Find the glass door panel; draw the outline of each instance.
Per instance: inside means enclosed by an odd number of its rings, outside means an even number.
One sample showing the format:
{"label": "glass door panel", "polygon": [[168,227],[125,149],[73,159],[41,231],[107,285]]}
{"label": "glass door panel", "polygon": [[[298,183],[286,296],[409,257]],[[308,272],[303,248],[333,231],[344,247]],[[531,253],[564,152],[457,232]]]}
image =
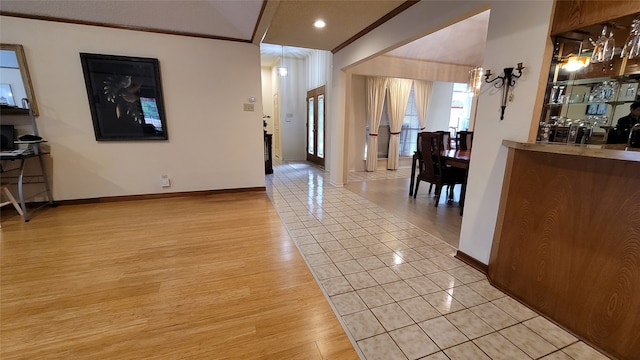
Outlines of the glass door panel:
{"label": "glass door panel", "polygon": [[317,121],[318,127],[317,125],[318,130],[317,145],[317,156],[324,159],[324,108],[325,110],[324,101],[324,94],[318,96],[318,112]]}
{"label": "glass door panel", "polygon": [[315,103],[313,96],[308,99],[308,105],[307,140],[307,145],[308,143],[307,150],[308,154],[315,155],[315,141],[314,137],[315,133],[315,119],[314,115],[315,109],[314,105]]}
{"label": "glass door panel", "polygon": [[324,86],[311,90],[307,92],[307,133],[306,137],[307,145],[307,160],[323,166],[324,164],[325,140],[325,126],[326,122],[325,115],[325,88]]}

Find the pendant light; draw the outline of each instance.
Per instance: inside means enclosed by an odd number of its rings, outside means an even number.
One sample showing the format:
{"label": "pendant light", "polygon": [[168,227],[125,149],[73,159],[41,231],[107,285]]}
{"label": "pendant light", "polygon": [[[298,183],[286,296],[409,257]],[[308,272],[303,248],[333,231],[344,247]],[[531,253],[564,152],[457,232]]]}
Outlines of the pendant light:
{"label": "pendant light", "polygon": [[280,67],[278,67],[278,75],[281,77],[286,77],[288,74],[288,68],[284,66],[284,47],[285,46],[281,45],[282,53],[280,65]]}

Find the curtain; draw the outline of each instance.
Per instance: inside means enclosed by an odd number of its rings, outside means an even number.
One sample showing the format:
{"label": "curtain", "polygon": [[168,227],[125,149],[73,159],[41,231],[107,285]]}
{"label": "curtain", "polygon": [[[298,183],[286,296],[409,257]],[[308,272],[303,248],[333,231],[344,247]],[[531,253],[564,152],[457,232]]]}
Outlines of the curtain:
{"label": "curtain", "polygon": [[388,89],[389,95],[387,98],[387,106],[389,118],[390,134],[387,169],[394,170],[398,169],[399,157],[399,152],[400,134],[409,97],[413,80],[405,79],[392,78],[388,80]]}
{"label": "curtain", "polygon": [[426,127],[426,119],[427,111],[429,106],[431,91],[433,85],[431,81],[414,80],[414,92],[417,114],[419,122],[420,132],[424,131]]}
{"label": "curtain", "polygon": [[377,167],[378,153],[378,140],[377,136],[383,110],[387,80],[386,78],[378,77],[367,77],[366,91],[367,93],[367,117],[369,121],[369,133],[367,146],[366,167],[366,171],[375,171]]}

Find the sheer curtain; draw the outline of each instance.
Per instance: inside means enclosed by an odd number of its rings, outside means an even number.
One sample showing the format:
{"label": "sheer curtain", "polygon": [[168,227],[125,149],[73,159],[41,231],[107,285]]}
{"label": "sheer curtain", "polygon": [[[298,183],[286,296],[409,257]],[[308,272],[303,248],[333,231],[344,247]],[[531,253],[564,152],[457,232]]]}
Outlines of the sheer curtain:
{"label": "sheer curtain", "polygon": [[433,85],[431,81],[414,80],[414,92],[416,108],[418,118],[420,126],[420,132],[424,131],[426,127],[426,118],[427,110],[429,106],[431,91]]}
{"label": "sheer curtain", "polygon": [[377,167],[378,153],[378,140],[377,135],[383,110],[387,82],[387,78],[377,77],[367,77],[367,117],[370,123],[370,132],[367,145],[366,171],[375,171]]}
{"label": "sheer curtain", "polygon": [[387,169],[394,170],[398,169],[399,157],[399,150],[400,134],[408,100],[413,80],[406,79],[390,78],[388,82],[389,95],[387,99],[388,110],[390,130],[390,135],[388,157]]}

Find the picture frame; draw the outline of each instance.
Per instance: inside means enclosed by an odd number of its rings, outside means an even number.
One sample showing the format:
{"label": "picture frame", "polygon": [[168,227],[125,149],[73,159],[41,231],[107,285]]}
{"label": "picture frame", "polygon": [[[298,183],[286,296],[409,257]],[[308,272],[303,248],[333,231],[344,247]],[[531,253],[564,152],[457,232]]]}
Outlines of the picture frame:
{"label": "picture frame", "polygon": [[620,101],[634,101],[636,98],[638,90],[638,85],[640,85],[636,82],[637,83],[623,83],[621,86],[620,95],[618,99]]}
{"label": "picture frame", "polygon": [[96,141],[151,140],[168,140],[168,136],[159,65],[158,59],[137,57],[84,53],[80,53],[80,56],[93,123]]}
{"label": "picture frame", "polygon": [[608,105],[609,104],[603,103],[595,103],[593,104],[588,104],[586,110],[586,115],[605,115],[607,111]]}
{"label": "picture frame", "polygon": [[571,124],[569,128],[569,132],[567,138],[567,143],[571,144],[576,142],[577,139],[579,134],[578,134],[580,126],[579,124]]}

